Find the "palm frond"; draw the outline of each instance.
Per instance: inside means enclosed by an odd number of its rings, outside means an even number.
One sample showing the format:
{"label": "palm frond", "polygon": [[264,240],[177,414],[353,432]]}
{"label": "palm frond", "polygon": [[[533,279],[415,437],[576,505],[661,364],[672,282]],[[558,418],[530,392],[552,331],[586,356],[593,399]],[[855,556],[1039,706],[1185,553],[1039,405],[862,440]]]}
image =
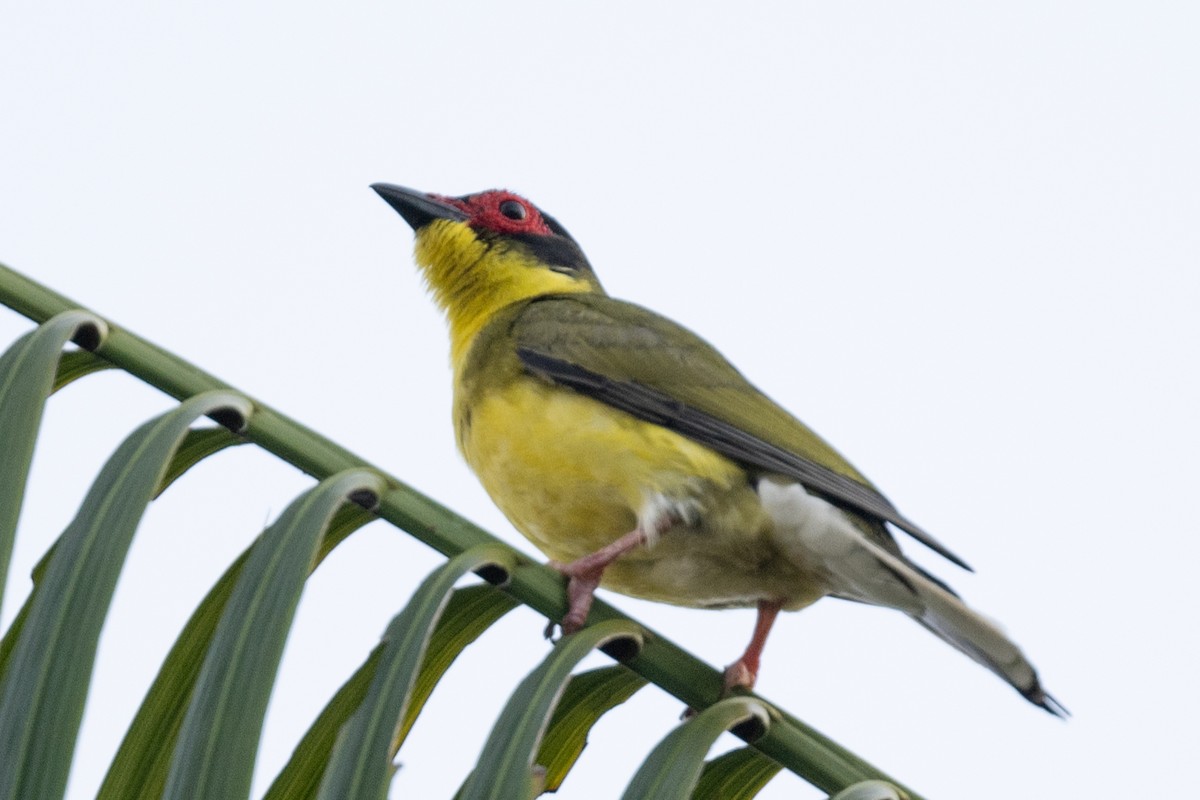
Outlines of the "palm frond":
{"label": "palm frond", "polygon": [[[102,625],[132,536],[149,502],[201,460],[232,445],[255,444],[318,479],[221,577],[180,633],[114,759],[99,793],[100,800],[198,797],[246,798],[266,707],[303,582],[329,552],[364,523],[378,516],[443,553],[450,561],[427,578],[377,646],[322,711],[266,794],[268,800],[384,797],[396,753],[439,679],[462,649],[519,602],[554,620],[567,610],[562,577],[344,448],[184,361],[0,265],[0,300],[40,325],[0,359],[0,582],[4,576],[45,398],[57,388],[107,367],[119,368],[178,399],[181,405],[143,425],[111,456],[73,521],[35,570],[33,591],[0,643],[0,799],[58,800],[64,792]],[[629,785],[626,797],[726,797],[721,787],[740,782],[738,797],[751,797],[783,766],[831,793],[882,781],[899,796],[915,797],[858,757],[760,697],[721,698],[721,673],[612,607],[597,601],[588,628],[563,639],[512,693],[460,795],[466,798],[526,798],[557,789],[580,755],[595,722],[650,681],[699,712],[652,751]],[[729,728],[752,745],[705,763],[713,739]],[[580,659],[599,648],[621,665],[571,676]],[[457,579],[472,571],[494,584],[454,590]],[[220,423],[220,428],[191,428],[204,415]],[[83,348],[63,354],[70,339]]]}

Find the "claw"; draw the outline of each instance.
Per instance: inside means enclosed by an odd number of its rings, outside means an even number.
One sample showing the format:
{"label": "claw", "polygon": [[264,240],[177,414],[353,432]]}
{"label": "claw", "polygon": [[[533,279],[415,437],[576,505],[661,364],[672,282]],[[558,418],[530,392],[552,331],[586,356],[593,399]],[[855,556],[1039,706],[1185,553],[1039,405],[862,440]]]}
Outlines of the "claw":
{"label": "claw", "polygon": [[724,682],[722,696],[729,696],[736,689],[752,690],[756,682],[757,676],[757,671],[752,669],[743,658],[726,667],[724,674]]}
{"label": "claw", "polygon": [[[584,627],[598,587],[605,568],[621,555],[646,542],[646,536],[639,528],[623,536],[613,543],[589,555],[566,564],[551,560],[547,565],[568,577],[568,612],[559,624],[564,635],[570,635]],[[551,638],[554,626],[552,622],[547,628],[547,638]]]}
{"label": "claw", "polygon": [[758,604],[758,609],[755,628],[751,641],[743,655],[725,669],[723,696],[727,696],[737,689],[751,690],[755,685],[760,664],[762,652],[769,632],[782,606],[782,602],[761,600]]}
{"label": "claw", "polygon": [[584,627],[590,607],[592,598],[589,596],[584,608],[571,607],[571,609],[561,622],[560,627],[564,635],[570,635],[579,631]]}
{"label": "claw", "polygon": [[581,564],[582,560],[564,565],[551,561],[550,566],[568,577],[568,611],[559,624],[564,635],[569,635],[578,631],[585,625],[594,597],[594,593],[599,584],[604,567],[597,568],[588,564]]}

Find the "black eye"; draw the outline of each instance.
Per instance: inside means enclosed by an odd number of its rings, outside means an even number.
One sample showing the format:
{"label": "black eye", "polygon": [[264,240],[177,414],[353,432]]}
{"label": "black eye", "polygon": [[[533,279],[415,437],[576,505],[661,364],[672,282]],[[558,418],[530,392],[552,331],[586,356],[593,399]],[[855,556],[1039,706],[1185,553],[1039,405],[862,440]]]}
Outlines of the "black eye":
{"label": "black eye", "polygon": [[510,219],[517,221],[524,220],[527,214],[525,207],[520,203],[514,200],[505,200],[499,206],[499,210],[501,214]]}

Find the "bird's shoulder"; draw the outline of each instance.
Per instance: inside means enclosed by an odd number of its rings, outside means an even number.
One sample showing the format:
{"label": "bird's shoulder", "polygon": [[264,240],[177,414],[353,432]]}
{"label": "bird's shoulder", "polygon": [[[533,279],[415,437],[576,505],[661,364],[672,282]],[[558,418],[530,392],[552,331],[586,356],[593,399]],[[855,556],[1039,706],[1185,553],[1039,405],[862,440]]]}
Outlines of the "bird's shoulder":
{"label": "bird's shoulder", "polygon": [[600,294],[542,296],[527,303],[513,321],[514,338],[518,345],[547,355],[566,359],[616,380],[634,380],[647,385],[704,386],[728,386],[744,389],[753,387],[713,346],[689,329],[647,308]]}

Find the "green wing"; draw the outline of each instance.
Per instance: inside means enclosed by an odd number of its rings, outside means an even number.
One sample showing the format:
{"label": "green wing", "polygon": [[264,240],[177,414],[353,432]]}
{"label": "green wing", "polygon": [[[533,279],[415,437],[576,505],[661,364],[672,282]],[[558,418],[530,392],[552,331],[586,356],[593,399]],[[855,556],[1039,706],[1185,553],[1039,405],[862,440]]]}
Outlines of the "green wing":
{"label": "green wing", "polygon": [[850,463],[810,429],[755,388],[715,348],[685,328],[643,308],[602,295],[549,296],[529,302],[511,323],[518,356],[526,371],[592,397],[648,421],[676,431],[756,471],[789,476],[838,505],[878,521],[890,522],[959,566],[970,569],[962,560],[901,514]]}

